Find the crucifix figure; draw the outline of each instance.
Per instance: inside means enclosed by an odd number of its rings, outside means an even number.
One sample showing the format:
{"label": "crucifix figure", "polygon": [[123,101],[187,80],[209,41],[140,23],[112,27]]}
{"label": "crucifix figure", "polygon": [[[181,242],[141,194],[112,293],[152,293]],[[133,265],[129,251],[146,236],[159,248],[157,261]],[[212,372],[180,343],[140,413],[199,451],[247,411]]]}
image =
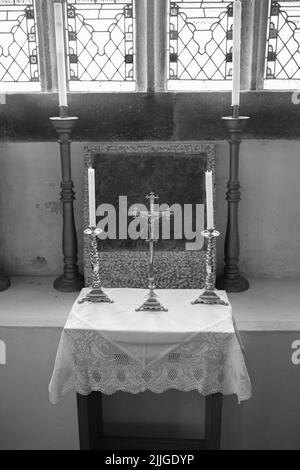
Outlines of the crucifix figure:
{"label": "crucifix figure", "polygon": [[165,216],[169,218],[171,212],[170,210],[162,211],[156,211],[154,206],[155,200],[160,199],[152,192],[145,197],[150,201],[150,211],[144,211],[137,208],[133,208],[130,215],[137,217],[141,217],[147,219],[148,227],[148,239],[146,240],[149,244],[149,292],[145,301],[136,311],[167,311],[167,309],[159,302],[157,294],[154,291],[155,287],[154,278],[154,242],[158,242],[158,238],[155,238],[155,234],[154,232],[155,226],[155,222],[159,220],[161,217]]}

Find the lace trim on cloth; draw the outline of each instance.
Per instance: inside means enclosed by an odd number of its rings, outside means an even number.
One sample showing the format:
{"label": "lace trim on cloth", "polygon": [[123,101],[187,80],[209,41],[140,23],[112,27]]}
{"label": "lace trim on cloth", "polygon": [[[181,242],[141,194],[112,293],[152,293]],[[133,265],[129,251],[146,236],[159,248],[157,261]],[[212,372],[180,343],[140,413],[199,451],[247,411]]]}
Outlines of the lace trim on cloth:
{"label": "lace trim on cloth", "polygon": [[251,386],[242,351],[236,335],[232,333],[222,333],[202,332],[193,337],[191,341],[177,346],[160,359],[145,366],[102,336],[100,332],[88,330],[64,330],[61,339],[56,359],[54,371],[49,388],[49,398],[52,403],[57,403],[60,397],[73,388],[78,394],[87,395],[94,391],[98,391],[109,395],[119,391],[135,394],[148,390],[157,393],[162,393],[170,389],[174,389],[187,392],[195,390],[204,395],[219,393],[226,395],[231,394],[236,394],[239,402],[249,399],[251,395]]}

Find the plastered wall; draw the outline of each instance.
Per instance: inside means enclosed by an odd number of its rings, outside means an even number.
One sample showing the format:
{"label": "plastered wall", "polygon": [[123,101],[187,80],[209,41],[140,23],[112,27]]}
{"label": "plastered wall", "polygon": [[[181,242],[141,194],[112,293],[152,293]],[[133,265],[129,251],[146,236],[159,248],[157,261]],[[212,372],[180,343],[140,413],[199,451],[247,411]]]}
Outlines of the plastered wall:
{"label": "plastered wall", "polygon": [[[246,140],[241,147],[240,170],[240,179],[242,187],[242,200],[240,204],[240,218],[241,270],[253,277],[300,277],[300,186],[299,182],[300,166],[300,142],[291,140]],[[60,187],[60,162],[58,145],[54,142],[2,142],[0,146],[0,257],[7,271],[13,275],[57,275],[62,268],[61,235],[61,217],[59,197]],[[224,233],[226,229],[226,206],[225,196],[229,162],[227,142],[216,141],[217,177],[217,220],[222,236],[218,243],[218,258],[219,270],[222,266]],[[80,248],[79,257],[81,261],[83,174],[83,152],[84,142],[73,142],[72,147],[72,166],[76,192],[75,213]]]}

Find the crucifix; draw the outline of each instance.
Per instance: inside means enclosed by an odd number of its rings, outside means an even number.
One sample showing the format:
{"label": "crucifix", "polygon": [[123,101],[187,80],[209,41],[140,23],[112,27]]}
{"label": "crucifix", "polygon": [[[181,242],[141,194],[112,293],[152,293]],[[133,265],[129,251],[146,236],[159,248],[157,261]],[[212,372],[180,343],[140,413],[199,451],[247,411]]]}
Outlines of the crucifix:
{"label": "crucifix", "polygon": [[141,217],[147,220],[148,228],[148,239],[146,240],[149,244],[149,292],[145,301],[136,311],[167,311],[167,309],[159,302],[158,297],[154,290],[156,286],[154,280],[154,243],[158,241],[158,238],[155,237],[154,228],[155,230],[155,222],[159,220],[161,217],[165,216],[169,218],[171,212],[170,210],[162,211],[155,210],[155,200],[160,199],[152,192],[146,196],[150,203],[150,211],[144,211],[137,208],[133,208],[129,215],[136,217]]}

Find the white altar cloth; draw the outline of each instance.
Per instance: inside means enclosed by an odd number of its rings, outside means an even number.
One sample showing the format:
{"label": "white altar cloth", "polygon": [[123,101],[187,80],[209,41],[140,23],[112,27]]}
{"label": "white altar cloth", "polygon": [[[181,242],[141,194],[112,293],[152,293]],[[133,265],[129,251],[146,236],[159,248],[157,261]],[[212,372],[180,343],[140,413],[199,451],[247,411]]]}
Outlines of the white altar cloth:
{"label": "white altar cloth", "polygon": [[[49,398],[52,403],[57,403],[62,395],[72,389],[81,394],[86,395],[94,391],[111,394],[117,391],[136,393],[148,390],[158,393],[171,389],[186,391],[196,390],[203,395],[218,393],[237,395],[239,402],[251,397],[251,386],[239,340],[235,331],[231,306],[209,305],[191,305],[191,301],[199,296],[199,290],[157,290],[161,303],[168,308],[168,312],[136,312],[135,308],[141,305],[147,292],[141,289],[105,289],[114,303],[88,303],[80,304],[76,301],[73,306],[61,336],[53,373],[49,387]],[[89,289],[85,288],[81,292],[77,300],[85,296]],[[222,298],[228,300],[225,292],[218,292]]]}

